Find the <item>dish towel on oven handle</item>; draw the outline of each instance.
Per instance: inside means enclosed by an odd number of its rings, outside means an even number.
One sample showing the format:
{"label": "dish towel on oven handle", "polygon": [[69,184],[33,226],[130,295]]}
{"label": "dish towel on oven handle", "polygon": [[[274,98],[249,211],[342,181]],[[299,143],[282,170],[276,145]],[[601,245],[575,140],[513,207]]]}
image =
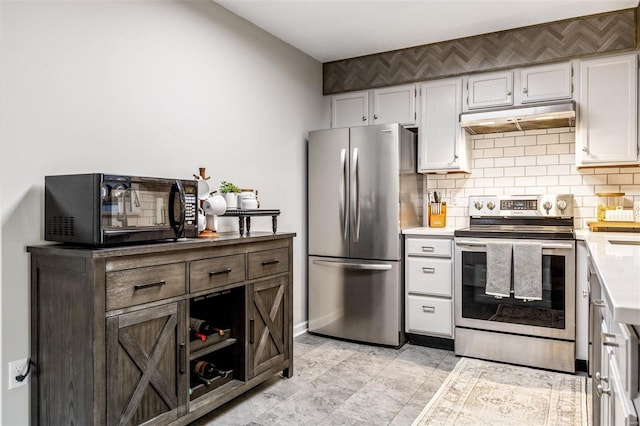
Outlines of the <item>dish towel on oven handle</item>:
{"label": "dish towel on oven handle", "polygon": [[505,242],[487,242],[486,249],[486,260],[487,266],[485,294],[500,297],[510,297],[511,289],[511,276],[512,244]]}
{"label": "dish towel on oven handle", "polygon": [[514,243],[513,248],[514,289],[514,298],[528,300],[542,300],[542,246],[538,243]]}

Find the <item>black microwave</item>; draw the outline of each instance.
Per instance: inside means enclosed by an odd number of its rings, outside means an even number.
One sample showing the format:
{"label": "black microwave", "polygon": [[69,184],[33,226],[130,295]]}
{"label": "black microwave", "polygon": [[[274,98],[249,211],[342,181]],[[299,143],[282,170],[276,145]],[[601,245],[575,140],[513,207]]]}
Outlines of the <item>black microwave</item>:
{"label": "black microwave", "polygon": [[45,176],[45,240],[59,242],[98,246],[105,246],[194,237],[198,236],[197,221],[197,180],[187,180],[102,174],[101,173]]}

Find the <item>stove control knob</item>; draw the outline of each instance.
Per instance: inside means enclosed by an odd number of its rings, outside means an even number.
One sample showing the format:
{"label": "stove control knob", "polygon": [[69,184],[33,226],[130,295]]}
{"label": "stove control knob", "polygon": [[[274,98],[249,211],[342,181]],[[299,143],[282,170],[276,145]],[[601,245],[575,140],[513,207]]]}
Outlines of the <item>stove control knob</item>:
{"label": "stove control knob", "polygon": [[483,202],[481,201],[476,201],[474,205],[474,206],[476,209],[477,210],[481,210],[483,206]]}
{"label": "stove control knob", "polygon": [[552,207],[552,206],[551,202],[547,201],[543,204],[543,207],[546,211],[548,215],[549,213],[549,212]]}
{"label": "stove control knob", "polygon": [[563,212],[567,207],[567,202],[564,200],[558,200],[557,202],[557,206],[560,211]]}
{"label": "stove control knob", "polygon": [[493,201],[489,201],[487,204],[487,208],[490,210],[493,210],[495,207],[495,203]]}

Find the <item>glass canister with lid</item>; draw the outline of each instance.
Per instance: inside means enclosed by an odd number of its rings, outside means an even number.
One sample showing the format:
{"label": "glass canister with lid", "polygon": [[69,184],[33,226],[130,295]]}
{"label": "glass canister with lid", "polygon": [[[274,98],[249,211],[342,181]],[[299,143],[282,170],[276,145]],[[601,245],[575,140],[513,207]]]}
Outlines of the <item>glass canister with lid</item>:
{"label": "glass canister with lid", "polygon": [[610,193],[598,193],[594,194],[598,197],[597,216],[597,221],[600,222],[607,220],[607,211],[612,210],[622,210],[624,206],[624,199],[625,193],[619,192],[612,192]]}

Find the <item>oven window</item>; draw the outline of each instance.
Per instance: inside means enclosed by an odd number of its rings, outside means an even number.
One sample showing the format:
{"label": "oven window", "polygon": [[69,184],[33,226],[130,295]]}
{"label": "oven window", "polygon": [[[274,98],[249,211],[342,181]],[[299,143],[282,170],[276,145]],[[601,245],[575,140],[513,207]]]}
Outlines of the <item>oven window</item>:
{"label": "oven window", "polygon": [[462,252],[462,317],[466,318],[560,329],[565,329],[565,256],[543,255],[542,264],[542,300],[534,301],[525,301],[511,297],[498,299],[494,296],[485,294],[486,278],[486,252]]}

